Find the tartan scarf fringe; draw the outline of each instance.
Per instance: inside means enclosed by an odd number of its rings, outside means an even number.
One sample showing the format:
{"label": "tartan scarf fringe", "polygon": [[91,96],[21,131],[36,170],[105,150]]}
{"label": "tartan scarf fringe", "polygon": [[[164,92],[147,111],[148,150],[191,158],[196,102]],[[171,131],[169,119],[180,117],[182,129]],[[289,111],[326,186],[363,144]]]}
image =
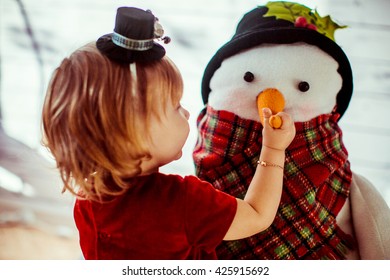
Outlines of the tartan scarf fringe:
{"label": "tartan scarf fringe", "polygon": [[[283,192],[280,206],[273,224],[264,232],[242,240],[224,242],[216,249],[219,259],[344,259],[348,249],[354,248],[354,242],[351,236],[347,235],[337,226],[336,217],[347,199],[352,178],[347,151],[342,142],[342,134],[337,122],[338,115],[329,114],[320,116],[308,122],[296,123],[296,137],[286,151]],[[259,122],[243,119],[229,112],[215,110],[207,106],[198,117],[198,123],[199,137],[193,153],[197,176],[213,184],[215,188],[228,193],[236,197],[243,198],[254,174],[258,157],[261,150],[261,138],[262,126]]]}

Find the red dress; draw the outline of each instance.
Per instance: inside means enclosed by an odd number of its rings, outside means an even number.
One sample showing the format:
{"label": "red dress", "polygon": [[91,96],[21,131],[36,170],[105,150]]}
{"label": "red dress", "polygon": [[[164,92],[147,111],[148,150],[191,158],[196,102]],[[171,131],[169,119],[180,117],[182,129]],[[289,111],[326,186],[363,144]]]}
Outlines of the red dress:
{"label": "red dress", "polygon": [[222,240],[230,226],[236,213],[237,205],[235,198],[213,188],[211,184],[203,181],[194,176],[165,175],[160,173],[155,173],[150,175],[135,178],[130,181],[132,187],[124,194],[107,203],[101,203],[77,199],[74,210],[74,216],[80,237],[80,243],[85,259],[190,259],[216,259],[215,248]]}

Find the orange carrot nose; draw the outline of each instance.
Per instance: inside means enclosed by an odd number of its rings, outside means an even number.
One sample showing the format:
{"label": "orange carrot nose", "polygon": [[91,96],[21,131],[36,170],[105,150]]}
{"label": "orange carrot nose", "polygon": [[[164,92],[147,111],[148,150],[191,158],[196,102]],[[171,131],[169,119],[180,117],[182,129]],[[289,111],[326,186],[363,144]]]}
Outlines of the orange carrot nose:
{"label": "orange carrot nose", "polygon": [[[257,105],[260,121],[264,126],[264,120],[263,116],[262,109],[267,107],[271,109],[273,115],[284,110],[285,104],[285,100],[281,92],[274,88],[268,88],[259,93],[257,97]],[[282,125],[282,119],[278,116],[272,116],[269,120],[270,125],[274,128],[280,128]]]}

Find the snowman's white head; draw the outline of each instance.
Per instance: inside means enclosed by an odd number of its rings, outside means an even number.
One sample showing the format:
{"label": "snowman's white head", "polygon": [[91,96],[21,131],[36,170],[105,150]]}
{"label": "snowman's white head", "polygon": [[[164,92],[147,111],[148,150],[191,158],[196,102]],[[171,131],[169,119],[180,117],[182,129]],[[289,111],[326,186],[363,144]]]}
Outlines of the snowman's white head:
{"label": "snowman's white head", "polygon": [[338,72],[339,64],[334,58],[316,46],[303,43],[295,43],[293,44],[264,44],[239,53],[223,60],[221,65],[215,72],[210,81],[210,90],[208,105],[217,110],[226,110],[246,119],[259,120],[256,102],[256,98],[264,90],[268,88],[276,88],[283,94],[285,101],[285,111],[292,115],[295,122],[307,121],[322,114],[331,113],[337,103],[336,97],[342,86],[342,77]]}
{"label": "snowman's white head", "polygon": [[344,27],[333,21],[329,15],[324,17],[320,16],[317,11],[294,2],[278,1],[271,1],[263,6],[259,6],[245,14],[239,22],[232,38],[221,47],[210,60],[203,74],[201,90],[203,102],[216,109],[227,110],[245,118],[257,120],[256,97],[261,91],[267,88],[276,88],[283,94],[286,102],[286,111],[292,114],[296,121],[306,121],[321,114],[333,112],[341,118],[348,107],[353,91],[353,81],[352,70],[348,59],[341,47],[336,43],[334,34],[336,30]]}

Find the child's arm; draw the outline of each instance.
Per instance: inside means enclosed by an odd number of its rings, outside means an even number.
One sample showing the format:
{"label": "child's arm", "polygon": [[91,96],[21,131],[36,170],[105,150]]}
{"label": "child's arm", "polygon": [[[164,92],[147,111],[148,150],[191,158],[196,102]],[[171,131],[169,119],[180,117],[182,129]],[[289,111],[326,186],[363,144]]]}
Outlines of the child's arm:
{"label": "child's arm", "polygon": [[283,120],[283,126],[279,129],[274,129],[270,127],[268,120],[272,112],[268,109],[264,109],[263,112],[265,119],[263,133],[263,145],[259,160],[259,162],[265,161],[266,167],[259,163],[244,200],[237,199],[237,209],[236,214],[230,227],[223,240],[233,240],[248,237],[266,229],[271,225],[275,217],[280,202],[283,182],[283,170],[285,158],[285,150],[289,145],[295,136],[295,126],[289,115],[283,112],[278,114]]}

